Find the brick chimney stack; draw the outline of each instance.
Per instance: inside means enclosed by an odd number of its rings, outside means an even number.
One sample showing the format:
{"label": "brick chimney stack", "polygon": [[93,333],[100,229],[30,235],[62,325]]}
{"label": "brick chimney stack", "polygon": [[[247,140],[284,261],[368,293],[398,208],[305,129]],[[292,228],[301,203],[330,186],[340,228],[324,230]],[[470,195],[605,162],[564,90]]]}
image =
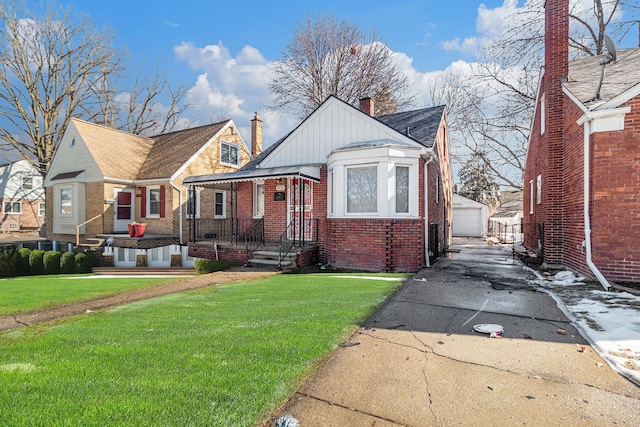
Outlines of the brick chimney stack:
{"label": "brick chimney stack", "polygon": [[374,101],[373,99],[369,97],[365,97],[360,100],[359,109],[364,112],[370,116],[375,116]]}
{"label": "brick chimney stack", "polygon": [[562,193],[564,178],[564,110],[562,84],[568,76],[569,30],[569,0],[546,0],[545,11],[545,54],[544,89],[546,100],[545,127],[548,155],[546,178],[542,180],[542,202],[545,207],[546,214],[544,219],[545,241],[545,259],[552,264],[560,264],[563,260],[562,249],[563,243],[562,226],[564,206],[564,197]]}
{"label": "brick chimney stack", "polygon": [[259,117],[257,111],[254,117],[251,121],[251,145],[252,157],[254,158],[261,154],[262,150],[263,121]]}

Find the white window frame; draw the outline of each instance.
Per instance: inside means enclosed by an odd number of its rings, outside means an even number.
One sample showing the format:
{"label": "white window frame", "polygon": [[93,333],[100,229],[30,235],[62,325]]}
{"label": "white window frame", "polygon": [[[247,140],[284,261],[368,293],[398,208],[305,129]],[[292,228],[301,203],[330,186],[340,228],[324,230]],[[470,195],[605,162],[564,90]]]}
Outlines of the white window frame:
{"label": "white window frame", "polygon": [[[226,191],[222,190],[215,190],[214,193],[213,206],[214,214],[214,218],[217,219],[225,219],[226,217]],[[222,194],[222,215],[216,214],[217,198],[218,194]]]}
{"label": "white window frame", "polygon": [[[263,218],[264,216],[265,189],[265,184],[263,180],[253,181],[253,218],[256,219]],[[259,211],[259,187],[262,186],[262,212]]]}
{"label": "white window frame", "polygon": [[24,190],[32,190],[34,185],[32,176],[24,176],[23,174],[22,178],[21,189]]}
{"label": "white window frame", "polygon": [[[146,218],[160,218],[161,214],[160,209],[161,211],[161,186],[157,185],[158,186],[146,186]],[[158,206],[158,213],[151,213],[152,200],[151,197],[152,192],[155,192],[156,190],[158,194],[158,198],[157,202]]]}
{"label": "white window frame", "polygon": [[[345,166],[345,176],[344,197],[345,214],[348,216],[377,215],[379,211],[379,206],[378,206],[380,198],[379,192],[380,186],[378,168],[379,170],[379,163],[367,163],[365,164],[349,165]],[[373,168],[375,171],[376,186],[375,201],[375,211],[353,212],[349,212],[348,194],[349,190],[348,186],[349,184],[349,170],[356,169],[363,169],[366,168]]]}
{"label": "white window frame", "polygon": [[[220,144],[220,163],[223,165],[239,168],[241,161],[241,150],[239,145],[235,144],[222,140]],[[226,144],[229,148],[229,153],[232,151],[230,151],[233,147],[237,152],[237,156],[236,163],[232,163],[223,159],[223,148]]]}
{"label": "white window frame", "polygon": [[[64,186],[58,188],[59,206],[58,215],[70,217],[73,216],[73,209],[74,205],[73,201],[74,195],[73,186]],[[65,191],[70,191],[70,197],[69,212],[63,212],[63,198],[62,196]]]}
{"label": "white window frame", "polygon": [[[201,193],[200,195],[201,188],[197,187],[195,189],[195,218],[200,218],[201,212],[200,208],[201,204]],[[185,217],[188,219],[192,219],[193,215],[188,212],[188,209],[190,205],[190,198],[191,190],[187,189],[186,201],[185,212]]]}
{"label": "white window frame", "polygon": [[334,196],[335,192],[333,187],[334,179],[334,170],[332,169],[328,171],[327,186],[328,209],[329,216],[334,216],[334,209],[335,203]]}
{"label": "white window frame", "polygon": [[[3,210],[5,214],[10,215],[21,215],[22,213],[22,205],[21,201],[4,201],[3,206]],[[18,207],[17,211],[13,208]],[[7,211],[7,206],[9,206],[9,208]]]}
{"label": "white window frame", "polygon": [[46,213],[46,203],[44,202],[39,202],[38,205],[38,217],[44,217]]}
{"label": "white window frame", "polygon": [[536,205],[540,205],[542,201],[542,177],[540,173],[536,178]]}
{"label": "white window frame", "polygon": [[530,201],[529,199],[530,207],[529,213],[531,216],[534,212],[534,181],[532,180],[531,179],[529,183],[530,189]]}
{"label": "white window frame", "polygon": [[[412,169],[410,164],[396,164],[394,168],[394,195],[393,212],[398,216],[409,216],[411,212],[411,173]],[[397,207],[397,195],[398,183],[397,172],[398,168],[406,168],[408,173],[407,178],[407,212],[398,212]]]}

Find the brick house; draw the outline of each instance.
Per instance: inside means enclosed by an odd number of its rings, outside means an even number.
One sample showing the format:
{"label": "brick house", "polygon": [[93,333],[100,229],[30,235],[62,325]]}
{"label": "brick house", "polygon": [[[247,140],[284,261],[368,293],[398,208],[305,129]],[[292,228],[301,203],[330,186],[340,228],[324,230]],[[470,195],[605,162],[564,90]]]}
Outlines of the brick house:
{"label": "brick house", "polygon": [[[54,155],[44,183],[48,202],[46,235],[49,240],[84,246],[104,246],[104,262],[118,266],[168,266],[191,265],[192,259],[187,255],[186,242],[189,217],[200,217],[200,205],[204,216],[225,218],[229,203],[225,190],[205,190],[197,193],[193,204],[188,202],[189,195],[182,183],[184,177],[195,174],[235,171],[249,161],[253,155],[231,120],[150,137],[134,135],[73,118],[70,123]],[[134,223],[145,224],[144,235],[131,236],[128,225]],[[261,142],[256,140],[254,150],[260,150]]]}
{"label": "brick house", "polygon": [[5,233],[9,232],[40,229],[45,220],[45,201],[42,175],[27,159],[0,166],[0,200],[2,208],[2,216],[0,222],[0,232]]}
{"label": "brick house", "polygon": [[640,198],[640,53],[640,49],[620,50],[617,55],[617,61],[606,64],[604,79],[599,88],[602,64],[611,58],[600,56],[568,61],[568,0],[546,0],[545,65],[539,86],[525,166],[524,201],[525,245],[540,253],[547,264],[566,267],[597,279],[608,289],[610,282],[640,282]]}
{"label": "brick house", "polygon": [[253,219],[252,229],[236,227],[240,241],[230,245],[214,230],[207,233],[197,220],[192,221],[189,255],[208,258],[217,257],[239,262],[265,263],[256,256],[275,258],[273,262],[281,266],[288,252],[297,266],[329,264],[337,268],[378,271],[415,271],[427,265],[450,244],[452,180],[445,110],[442,106],[373,117],[373,101],[367,98],[361,101],[359,109],[331,96],[292,131],[237,172],[186,177],[183,184],[196,188],[231,186],[236,202],[233,212],[237,221]]}

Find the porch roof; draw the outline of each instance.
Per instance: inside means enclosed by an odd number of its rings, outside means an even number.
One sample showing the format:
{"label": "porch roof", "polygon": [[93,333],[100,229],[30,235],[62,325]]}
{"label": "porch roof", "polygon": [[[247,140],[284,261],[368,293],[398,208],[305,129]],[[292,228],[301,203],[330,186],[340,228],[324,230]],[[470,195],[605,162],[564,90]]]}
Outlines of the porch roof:
{"label": "porch roof", "polygon": [[206,185],[221,184],[245,181],[252,181],[273,178],[280,178],[299,177],[309,179],[318,182],[320,181],[320,165],[305,165],[303,166],[292,166],[269,168],[242,169],[231,173],[189,176],[183,180],[183,185]]}

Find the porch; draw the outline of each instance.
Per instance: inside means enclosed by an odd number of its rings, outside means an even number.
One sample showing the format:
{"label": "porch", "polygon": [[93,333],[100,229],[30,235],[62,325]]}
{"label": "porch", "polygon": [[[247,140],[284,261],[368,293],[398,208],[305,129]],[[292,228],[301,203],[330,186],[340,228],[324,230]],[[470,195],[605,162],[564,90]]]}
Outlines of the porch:
{"label": "porch", "polygon": [[272,267],[282,270],[313,265],[317,262],[318,243],[318,219],[306,218],[301,221],[294,219],[282,232],[277,239],[266,239],[264,218],[239,219],[235,218],[217,219],[209,219],[191,218],[189,222],[189,255],[195,257],[224,260],[230,262],[261,267]]}

